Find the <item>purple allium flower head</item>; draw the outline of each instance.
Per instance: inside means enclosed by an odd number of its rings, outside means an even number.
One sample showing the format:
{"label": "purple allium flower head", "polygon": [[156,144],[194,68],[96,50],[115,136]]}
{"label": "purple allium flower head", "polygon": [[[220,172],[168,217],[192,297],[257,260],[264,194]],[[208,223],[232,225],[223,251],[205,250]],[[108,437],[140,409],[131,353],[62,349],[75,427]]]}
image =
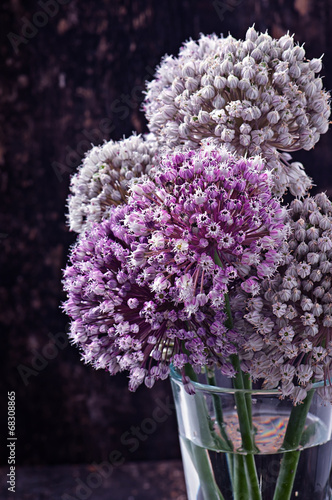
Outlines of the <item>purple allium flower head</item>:
{"label": "purple allium flower head", "polygon": [[[217,312],[224,308],[224,295],[236,280],[241,280],[243,288],[254,296],[258,292],[260,279],[273,274],[282,257],[279,251],[289,229],[285,221],[285,210],[271,194],[270,173],[265,169],[264,162],[258,157],[250,159],[236,158],[224,148],[216,150],[207,146],[199,150],[184,152],[164,157],[155,174],[154,182],[144,177],[129,188],[131,193],[128,199],[128,212],[120,223],[119,231],[126,231],[136,240],[131,244],[132,252],[130,263],[133,270],[142,272],[142,281],[155,293],[162,292],[167,299],[183,305],[189,316],[197,312],[205,303]],[[144,271],[148,268],[153,269],[149,274]]]}
{"label": "purple allium flower head", "polygon": [[[292,231],[285,252],[285,265],[280,268],[272,279],[263,280],[259,296],[254,300],[241,292],[231,300],[232,311],[238,311],[235,328],[242,333],[245,342],[243,346],[244,368],[254,379],[263,378],[267,387],[279,387],[282,396],[291,396],[296,404],[303,400],[313,381],[331,380],[332,358],[332,203],[323,192],[312,198],[308,197],[303,201],[295,200],[291,203],[289,213]],[[332,387],[328,384],[321,391],[323,397],[332,402]]]}
{"label": "purple allium flower head", "polygon": [[274,193],[281,195],[289,188],[293,195],[302,196],[312,184],[299,162],[291,162],[290,152],[302,149],[310,150],[328,129],[330,112],[329,103],[329,94],[323,90],[322,80],[317,75],[321,70],[321,59],[306,60],[304,48],[295,43],[293,37],[287,34],[276,40],[267,33],[259,33],[253,27],[248,29],[245,40],[237,40],[230,35],[226,38],[202,35],[197,42],[190,40],[183,45],[178,57],[166,56],[157,69],[155,78],[148,83],[144,109],[148,118],[150,131],[156,134],[160,143],[175,146],[181,144],[191,148],[198,147],[204,138],[214,139],[217,145],[226,144],[230,150],[242,155],[253,155],[260,154],[267,159],[267,167],[274,172]]}
{"label": "purple allium flower head", "polygon": [[150,388],[156,380],[168,377],[170,361],[184,374],[184,366],[188,361],[198,373],[203,367],[216,363],[224,374],[231,376],[235,373],[228,361],[229,355],[235,353],[234,336],[223,325],[226,315],[222,312],[216,313],[204,306],[204,299],[200,310],[194,314],[185,313],[183,304],[168,300],[168,287],[162,279],[152,287],[144,282],[156,272],[151,266],[147,266],[142,270],[128,265],[134,254],[138,254],[129,250],[135,239],[124,231],[120,221],[127,216],[129,208],[125,205],[110,211],[110,219],[94,225],[91,231],[81,234],[71,253],[71,263],[64,272],[64,287],[69,297],[63,307],[72,320],[70,334],[71,341],[82,349],[84,362],[92,364],[96,369],[104,368],[113,374],[127,369],[130,373],[129,389],[134,390],[143,382]]}

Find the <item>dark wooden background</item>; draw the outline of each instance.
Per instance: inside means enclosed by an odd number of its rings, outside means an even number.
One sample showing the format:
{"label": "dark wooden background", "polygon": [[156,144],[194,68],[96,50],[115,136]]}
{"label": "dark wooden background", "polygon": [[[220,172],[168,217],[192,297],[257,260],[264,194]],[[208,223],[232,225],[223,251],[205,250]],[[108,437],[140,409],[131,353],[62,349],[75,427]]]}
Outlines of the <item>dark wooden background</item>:
{"label": "dark wooden background", "polygon": [[[121,436],[133,433],[131,426],[147,429],[158,401],[166,403],[170,396],[169,382],[159,383],[151,390],[142,387],[134,394],[128,392],[126,375],[112,377],[101,371],[96,372],[80,363],[77,349],[67,345],[52,358],[50,335],[59,333],[64,339],[67,322],[59,307],[64,298],[61,288],[61,270],[65,265],[68,248],[75,238],[66,228],[64,215],[70,175],[91,143],[99,144],[105,139],[119,139],[135,130],[146,132],[146,123],[140,108],[144,84],[164,53],[176,54],[183,40],[214,32],[243,38],[247,27],[255,23],[258,30],[267,30],[276,38],[288,31],[296,33],[296,39],[305,45],[308,57],[318,57],[324,52],[325,88],[332,89],[332,0],[204,0],[99,0],[52,0],[53,15],[41,15],[43,1],[1,0],[0,41],[0,199],[3,206],[0,212],[0,319],[2,324],[0,338],[1,440],[6,437],[6,392],[16,390],[17,406],[17,460],[22,465],[100,462],[108,457],[111,451],[117,450],[129,461],[179,458],[175,416],[173,412],[148,435],[144,434],[134,452],[121,442]],[[318,187],[332,193],[331,133],[324,135],[314,151],[296,154],[296,158],[303,161]],[[7,449],[1,445],[1,464],[7,464]]]}

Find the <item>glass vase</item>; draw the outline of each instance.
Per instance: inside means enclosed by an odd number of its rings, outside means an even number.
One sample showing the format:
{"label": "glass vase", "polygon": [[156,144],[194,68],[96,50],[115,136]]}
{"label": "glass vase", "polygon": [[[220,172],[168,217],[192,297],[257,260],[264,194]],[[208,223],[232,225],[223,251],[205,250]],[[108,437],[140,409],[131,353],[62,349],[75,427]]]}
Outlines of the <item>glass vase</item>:
{"label": "glass vase", "polygon": [[319,395],[315,384],[303,404],[294,406],[290,400],[280,398],[280,393],[276,390],[233,389],[231,380],[221,376],[212,386],[204,381],[192,382],[196,394],[187,394],[180,375],[172,368],[171,373],[171,383],[175,402],[188,500],[332,500],[332,491],[330,478],[332,461],[332,405],[324,403]]}

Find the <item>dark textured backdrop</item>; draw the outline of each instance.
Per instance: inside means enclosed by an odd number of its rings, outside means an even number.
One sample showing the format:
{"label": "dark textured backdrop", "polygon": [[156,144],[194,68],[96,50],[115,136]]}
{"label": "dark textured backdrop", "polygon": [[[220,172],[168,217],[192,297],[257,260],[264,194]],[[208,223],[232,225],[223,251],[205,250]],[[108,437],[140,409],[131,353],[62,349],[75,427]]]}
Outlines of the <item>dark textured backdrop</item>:
{"label": "dark textured backdrop", "polygon": [[[105,139],[118,139],[131,134],[132,130],[146,131],[145,119],[139,109],[144,84],[164,53],[176,53],[184,40],[198,37],[200,32],[232,33],[236,37],[243,37],[248,26],[255,22],[258,30],[267,30],[276,38],[288,31],[296,33],[296,39],[305,45],[308,57],[318,57],[324,52],[325,88],[332,89],[332,3],[328,0],[200,0],[121,0],[82,1],[72,0],[29,1],[25,0],[1,1],[0,163],[1,169],[0,258],[2,263],[0,291],[1,341],[1,431],[1,439],[6,436],[6,391],[16,390],[17,403],[17,457],[20,464],[46,464],[102,461],[115,449],[129,460],[179,457],[175,417],[172,411],[166,420],[157,424],[153,418],[155,408],[168,402],[170,395],[169,382],[159,383],[151,390],[142,387],[134,394],[128,392],[126,376],[110,377],[101,371],[96,372],[80,363],[78,351],[66,344],[65,335],[67,320],[58,308],[64,297],[61,288],[61,269],[65,266],[68,247],[75,239],[65,226],[64,213],[70,175],[91,143],[99,144]],[[331,133],[327,133],[312,152],[298,153],[295,158],[303,161],[319,188],[332,193]],[[134,441],[129,439],[139,428],[146,430]],[[2,464],[7,462],[7,451],[1,444]]]}

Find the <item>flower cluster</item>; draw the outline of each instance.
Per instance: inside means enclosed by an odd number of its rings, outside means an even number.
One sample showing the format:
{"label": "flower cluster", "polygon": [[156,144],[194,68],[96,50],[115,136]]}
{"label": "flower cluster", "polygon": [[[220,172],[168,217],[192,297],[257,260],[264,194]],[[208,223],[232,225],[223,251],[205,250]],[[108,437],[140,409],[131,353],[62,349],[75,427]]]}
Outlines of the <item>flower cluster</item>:
{"label": "flower cluster", "polygon": [[[148,87],[144,106],[150,131],[145,137],[135,135],[118,142],[111,141],[91,150],[72,179],[68,218],[71,229],[79,233],[77,242],[71,252],[71,261],[64,273],[64,286],[68,296],[64,308],[72,320],[70,338],[82,350],[84,362],[113,373],[129,371],[129,388],[134,391],[143,381],[150,388],[156,380],[167,378],[170,362],[180,371],[188,393],[194,390],[185,368],[189,364],[198,374],[205,368],[217,367],[225,376],[234,377],[239,366],[255,380],[264,381],[265,388],[279,388],[281,397],[291,397],[296,405],[304,400],[313,382],[330,379],[332,366],[332,206],[325,193],[302,199],[312,184],[301,164],[293,161],[289,153],[299,149],[311,149],[327,130],[329,115],[329,94],[323,90],[320,59],[306,60],[304,50],[287,34],[277,40],[250,27],[244,40],[202,35],[199,40],[185,43],[178,57],[165,57]],[[283,206],[281,197],[288,190],[297,197],[288,208]],[[321,391],[323,397],[332,402],[332,389],[326,384]]]}
{"label": "flower cluster", "polygon": [[[329,379],[332,363],[332,204],[325,194],[321,193],[312,198],[307,198],[303,201],[293,200],[289,212],[292,230],[289,242],[289,254],[285,257],[286,265],[277,272],[273,279],[265,279],[262,283],[262,293],[254,299],[247,297],[242,292],[233,299],[234,310],[242,311],[241,316],[246,308],[244,319],[236,322],[239,331],[245,329],[247,337],[243,345],[245,361],[242,366],[255,379],[264,378],[267,387],[280,387],[282,397],[290,396],[296,404],[305,398],[313,380],[320,381]],[[325,399],[332,400],[332,393],[328,386],[322,390]],[[250,331],[248,323],[252,326],[252,333],[248,335]]]}
{"label": "flower cluster", "polygon": [[127,189],[128,181],[134,177],[138,177],[149,172],[153,166],[157,145],[152,133],[145,137],[135,135],[117,142],[111,140],[100,146],[93,147],[87,154],[79,170],[71,179],[71,194],[68,200],[68,221],[71,230],[79,233],[90,227],[92,223],[103,219],[103,215],[109,206],[116,205],[124,202]]}
{"label": "flower cluster", "polygon": [[125,369],[130,371],[130,388],[135,389],[143,380],[149,386],[157,379],[167,375],[169,361],[181,369],[187,361],[198,371],[213,361],[225,375],[233,376],[234,370],[229,361],[229,355],[237,352],[238,337],[225,327],[224,295],[234,281],[240,282],[244,290],[254,296],[258,291],[257,279],[273,273],[282,258],[280,250],[288,232],[284,222],[285,212],[278,201],[271,196],[270,177],[261,159],[237,159],[225,149],[218,151],[209,148],[165,157],[154,180],[146,176],[131,185],[127,203],[110,209],[107,221],[94,225],[91,231],[82,234],[72,253],[72,265],[65,271],[65,285],[69,298],[64,308],[72,318],[71,338],[83,348],[85,361],[90,362],[97,368],[108,368],[111,373]]}
{"label": "flower cluster", "polygon": [[300,149],[310,150],[328,128],[330,111],[328,93],[322,90],[322,80],[315,75],[321,71],[321,59],[306,60],[304,48],[295,44],[293,38],[287,34],[277,40],[266,33],[258,33],[251,27],[247,32],[245,41],[237,40],[230,36],[223,38],[202,35],[198,42],[190,41],[185,44],[177,58],[167,56],[157,70],[155,79],[148,83],[145,106],[150,128],[160,142],[175,146],[181,143],[191,147],[199,145],[203,138],[215,138],[216,144],[226,143],[230,149],[238,154],[263,155],[268,161],[267,166],[275,173],[275,193],[281,195],[288,187],[294,195],[303,195],[312,183],[298,162],[290,163],[291,156],[280,152],[290,152]]}

